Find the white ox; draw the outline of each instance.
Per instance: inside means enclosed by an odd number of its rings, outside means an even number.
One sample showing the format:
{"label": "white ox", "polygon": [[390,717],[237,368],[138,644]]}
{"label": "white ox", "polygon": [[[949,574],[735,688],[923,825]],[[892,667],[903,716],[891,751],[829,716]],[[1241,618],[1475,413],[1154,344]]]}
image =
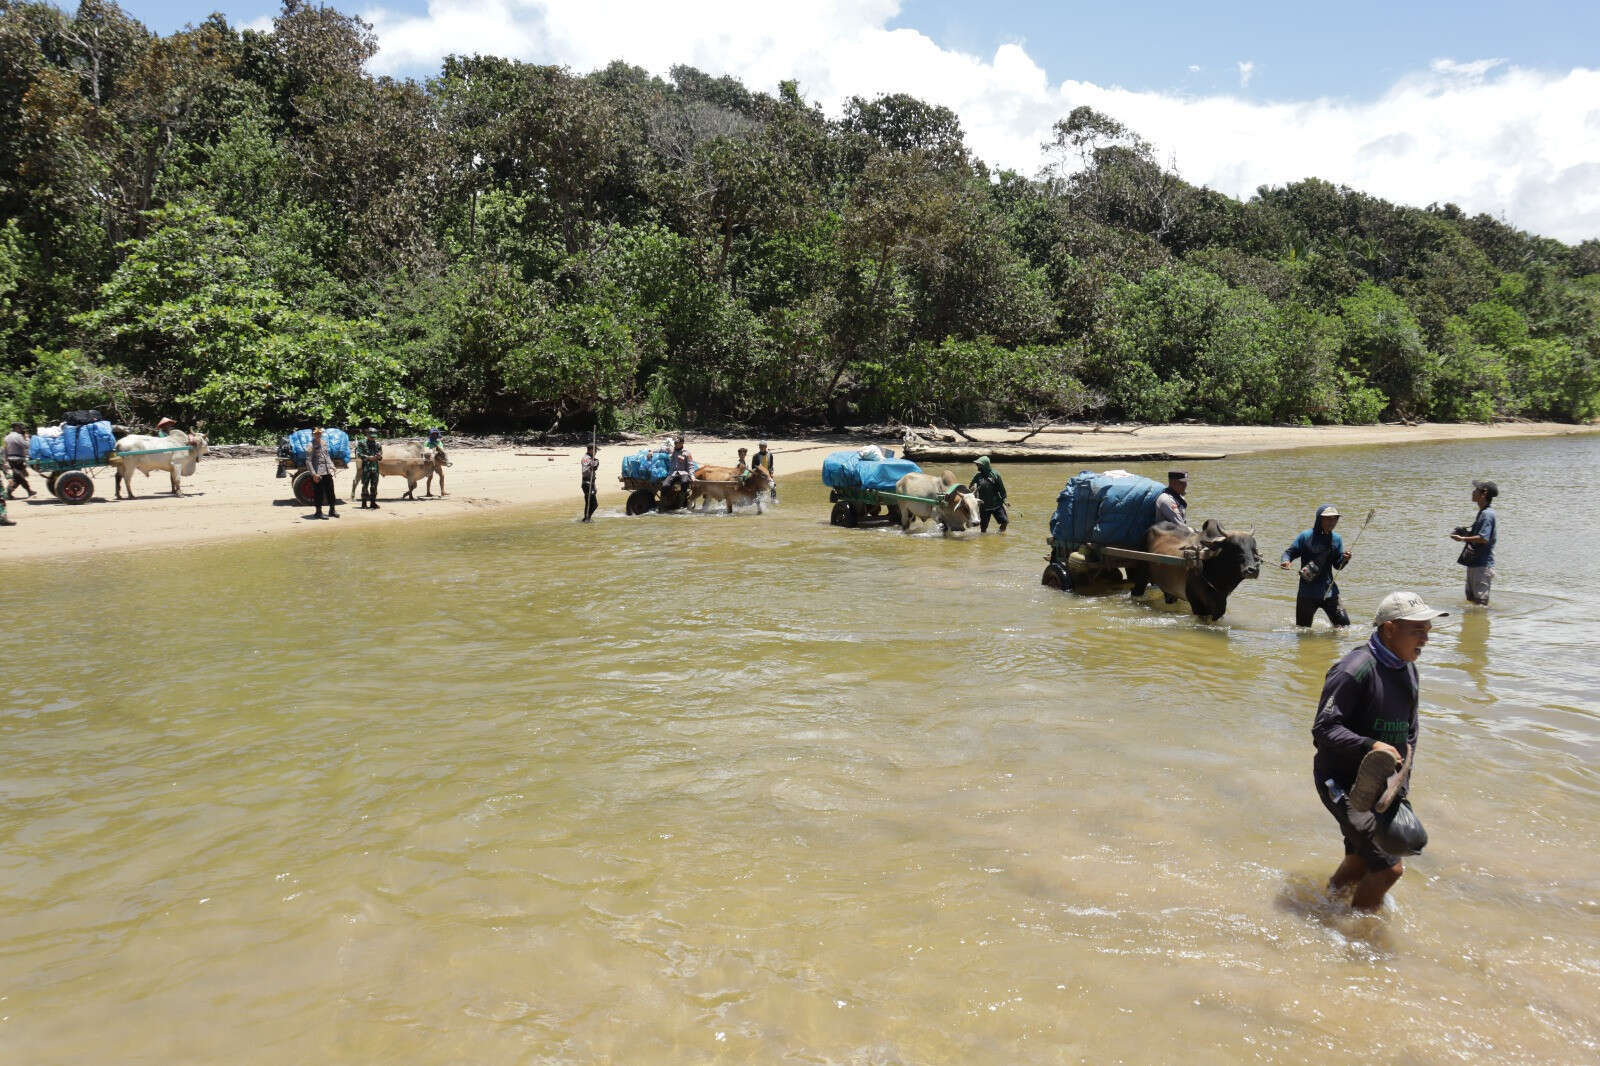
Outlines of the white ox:
{"label": "white ox", "polygon": [[928,502],[896,501],[903,531],[909,532],[913,521],[936,519],[946,532],[962,531],[979,523],[980,513],[977,497],[968,490],[967,486],[956,481],[952,473],[946,469],[939,478],[923,473],[906,474],[897,483],[895,491],[898,495],[924,498]]}
{"label": "white ox", "polygon": [[[432,496],[432,480],[436,473],[440,479],[442,496],[444,491],[444,467],[451,465],[443,448],[429,449],[417,441],[383,444],[379,467],[379,476],[400,476],[407,479],[408,489],[401,498],[413,499],[416,484],[426,479],[426,496]],[[358,460],[352,463],[356,471],[349,494],[354,498],[358,496],[362,462]]]}
{"label": "white ox", "polygon": [[[197,462],[207,451],[207,441],[203,434],[175,430],[165,436],[129,435],[119,439],[108,461],[115,471],[115,497],[120,500],[125,483],[129,500],[135,498],[132,488],[132,475],[136,470],[147,476],[153,471],[163,470],[169,473],[172,495],[181,496],[181,477],[193,476]],[[127,454],[153,451],[156,454]]]}

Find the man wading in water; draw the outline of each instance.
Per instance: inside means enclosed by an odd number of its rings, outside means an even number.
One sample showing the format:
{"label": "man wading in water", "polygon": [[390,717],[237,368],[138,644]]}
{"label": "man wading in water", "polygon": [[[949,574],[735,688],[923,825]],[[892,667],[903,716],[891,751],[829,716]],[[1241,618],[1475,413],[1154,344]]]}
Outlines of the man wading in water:
{"label": "man wading in water", "polygon": [[1301,559],[1300,579],[1296,605],[1296,626],[1310,627],[1318,610],[1323,609],[1335,627],[1349,626],[1350,619],[1340,602],[1339,589],[1334,579],[1334,571],[1347,565],[1351,557],[1335,530],[1341,513],[1330,503],[1318,508],[1312,528],[1301,533],[1283,553],[1280,564],[1283,569],[1289,569],[1293,559]]}
{"label": "man wading in water", "polygon": [[1312,729],[1315,746],[1314,779],[1319,798],[1338,823],[1343,837],[1345,857],[1328,882],[1330,893],[1354,887],[1352,906],[1360,910],[1376,910],[1403,873],[1402,859],[1386,852],[1375,840],[1375,811],[1400,803],[1406,793],[1418,735],[1419,682],[1415,663],[1428,640],[1433,621],[1449,613],[1429,608],[1416,593],[1399,591],[1386,595],[1376,614],[1372,638],[1340,658],[1328,671]]}

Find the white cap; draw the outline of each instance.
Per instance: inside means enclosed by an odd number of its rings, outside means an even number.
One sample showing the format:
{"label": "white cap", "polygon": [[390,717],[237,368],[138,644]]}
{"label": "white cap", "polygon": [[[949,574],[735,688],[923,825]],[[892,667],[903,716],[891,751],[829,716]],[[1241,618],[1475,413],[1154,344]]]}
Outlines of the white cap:
{"label": "white cap", "polygon": [[1426,604],[1417,593],[1406,591],[1395,591],[1387,595],[1380,604],[1372,625],[1378,626],[1390,621],[1402,620],[1411,621],[1431,621],[1435,619],[1448,616],[1448,612],[1433,609]]}

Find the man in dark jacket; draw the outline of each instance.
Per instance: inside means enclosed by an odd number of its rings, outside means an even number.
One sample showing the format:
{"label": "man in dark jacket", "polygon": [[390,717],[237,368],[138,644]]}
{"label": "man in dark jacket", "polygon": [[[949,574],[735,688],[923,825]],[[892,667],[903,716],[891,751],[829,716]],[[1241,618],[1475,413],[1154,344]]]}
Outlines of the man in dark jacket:
{"label": "man in dark jacket", "polygon": [[1292,560],[1299,559],[1301,563],[1300,578],[1296,604],[1296,625],[1309,628],[1318,609],[1324,610],[1333,626],[1347,626],[1351,620],[1340,602],[1338,585],[1334,580],[1334,571],[1347,565],[1351,556],[1334,530],[1341,513],[1330,503],[1317,508],[1312,528],[1300,533],[1282,555],[1280,566],[1289,570]]}
{"label": "man in dark jacket", "polygon": [[1331,893],[1354,887],[1352,907],[1374,911],[1403,873],[1402,858],[1389,854],[1374,840],[1375,814],[1404,798],[1418,739],[1419,680],[1415,663],[1426,643],[1434,620],[1448,614],[1428,607],[1416,593],[1396,591],[1388,595],[1379,606],[1371,639],[1342,656],[1327,673],[1312,730],[1315,747],[1314,780],[1319,798],[1340,826],[1346,854],[1327,885]]}
{"label": "man in dark jacket", "polygon": [[993,470],[990,459],[985,455],[976,460],[977,472],[970,481],[970,487],[978,497],[980,508],[980,532],[986,532],[991,519],[998,521],[999,531],[1005,533],[1010,520],[1006,509],[1007,492],[1003,481],[998,473]]}

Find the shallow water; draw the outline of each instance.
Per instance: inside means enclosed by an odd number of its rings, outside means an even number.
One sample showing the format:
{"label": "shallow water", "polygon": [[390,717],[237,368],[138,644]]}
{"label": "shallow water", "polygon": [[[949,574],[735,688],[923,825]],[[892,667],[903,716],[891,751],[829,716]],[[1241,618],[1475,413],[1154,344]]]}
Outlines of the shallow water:
{"label": "shallow water", "polygon": [[[0,1059],[16,1063],[1061,1062],[1597,1062],[1600,1053],[1600,688],[1593,656],[1600,568],[1577,539],[1600,526],[1600,501],[1573,486],[1600,462],[1594,437],[1289,453],[1195,466],[1190,514],[1254,528],[1269,563],[1325,499],[1342,507],[1346,538],[1377,508],[1342,587],[1359,624],[1391,587],[1412,587],[1452,611],[1423,656],[1424,726],[1413,797],[1432,837],[1379,916],[1356,917],[1320,897],[1340,841],[1311,788],[1309,723],[1325,666],[1368,630],[1293,629],[1293,577],[1272,567],[1236,594],[1221,625],[1201,625],[1179,609],[1041,588],[1045,523],[1067,468],[1003,467],[1018,513],[1007,536],[904,536],[894,529],[834,529],[816,475],[786,481],[771,514],[573,518],[579,505],[409,528],[366,530],[354,509],[338,534],[2,568],[12,653],[0,753]],[[1502,536],[1493,608],[1464,612],[1450,527],[1469,520],[1471,476],[1499,480]]]}

